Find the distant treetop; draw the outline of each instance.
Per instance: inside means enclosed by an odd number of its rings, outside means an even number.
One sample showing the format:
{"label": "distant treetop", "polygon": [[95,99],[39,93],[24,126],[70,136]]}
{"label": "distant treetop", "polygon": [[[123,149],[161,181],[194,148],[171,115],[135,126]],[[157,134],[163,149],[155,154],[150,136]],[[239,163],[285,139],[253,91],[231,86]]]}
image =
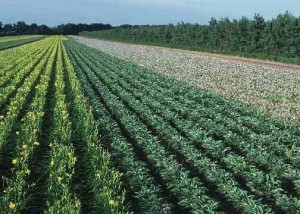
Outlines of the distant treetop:
{"label": "distant treetop", "polygon": [[112,28],[112,26],[108,24],[97,23],[87,24],[81,24],[83,23],[76,24],[70,23],[66,24],[62,24],[52,28],[46,25],[37,25],[36,23],[28,24],[27,24],[23,21],[19,21],[16,23],[9,23],[3,24],[0,20],[0,36],[17,35],[29,35],[33,34],[46,35],[53,35],[57,34],[64,35],[76,35],[80,32],[85,31],[92,31],[108,29]]}

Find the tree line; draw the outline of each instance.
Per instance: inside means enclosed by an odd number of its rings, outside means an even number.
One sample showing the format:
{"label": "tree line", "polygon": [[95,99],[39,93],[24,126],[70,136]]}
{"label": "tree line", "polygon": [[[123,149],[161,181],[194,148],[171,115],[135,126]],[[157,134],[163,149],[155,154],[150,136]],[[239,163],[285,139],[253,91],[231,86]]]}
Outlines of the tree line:
{"label": "tree line", "polygon": [[242,17],[241,19],[235,19],[223,18],[218,20],[213,17],[207,25],[183,23],[164,25],[145,25],[141,26],[123,25],[109,30],[89,32],[82,32],[80,35],[105,39],[124,41],[137,43],[157,45],[212,52],[232,54],[271,59],[280,61],[299,62],[300,52],[300,17],[297,17],[288,12],[279,15],[275,18],[271,20],[265,20],[260,14],[256,14],[253,18]]}
{"label": "tree line", "polygon": [[112,26],[108,24],[97,23],[87,24],[76,24],[70,23],[66,24],[62,24],[55,27],[50,27],[46,25],[39,25],[35,23],[29,24],[27,24],[23,21],[19,21],[16,23],[9,23],[3,24],[0,20],[0,36],[17,35],[72,35],[78,35],[79,32],[86,31],[94,31],[108,29],[112,28]]}

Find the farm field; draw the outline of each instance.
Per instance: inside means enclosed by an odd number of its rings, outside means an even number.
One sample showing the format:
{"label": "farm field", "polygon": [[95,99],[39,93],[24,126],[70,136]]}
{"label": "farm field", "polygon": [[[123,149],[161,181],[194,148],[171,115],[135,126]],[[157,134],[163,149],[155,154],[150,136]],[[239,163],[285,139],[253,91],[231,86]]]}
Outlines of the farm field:
{"label": "farm field", "polygon": [[45,36],[33,35],[30,35],[26,36],[10,36],[0,37],[0,50],[1,50],[17,46],[28,43],[42,39]]}
{"label": "farm field", "polygon": [[98,132],[89,107],[85,101],[78,81],[63,44],[63,37],[50,37],[37,42],[0,53],[0,57],[4,57],[7,63],[0,71],[1,78],[0,101],[1,118],[0,141],[0,172],[1,176],[0,197],[0,207],[1,213],[80,213],[80,209],[87,213],[87,203],[98,213],[120,213],[123,209],[122,205],[123,195],[120,188],[120,175],[111,165],[108,154],[100,146],[98,142]]}
{"label": "farm field", "polygon": [[297,167],[299,156],[299,129],[282,121],[270,118],[235,102],[227,101],[222,98],[170,78],[164,77],[134,64],[119,59],[78,44],[70,39],[66,43],[67,49],[76,71],[93,108],[95,117],[98,118],[99,130],[103,130],[102,140],[123,174],[128,187],[127,192],[134,196],[132,202],[136,212],[145,212],[150,209],[154,212],[192,212],[213,213],[222,211],[228,213],[261,213],[284,212],[291,213],[299,211],[299,175]]}
{"label": "farm field", "polygon": [[[278,83],[273,75],[277,68],[252,64],[221,61],[219,67],[212,67],[218,59],[202,57],[206,67],[198,66],[199,74],[190,69],[200,59],[173,52],[153,50],[141,50],[89,39],[53,36],[0,53],[0,212],[6,213],[199,213],[300,213],[300,130],[297,121],[299,111],[284,113],[283,108],[276,111],[265,110],[271,103],[266,84],[274,83],[272,91],[279,90],[278,85],[286,86],[286,79],[292,84],[278,100],[288,107],[298,109],[299,102],[285,97],[291,90],[295,90],[295,100],[299,95],[296,72],[288,69],[278,73]],[[252,78],[257,73],[259,88],[242,88],[242,82]],[[235,64],[235,81],[223,75],[222,69],[230,70]],[[271,79],[259,79],[262,75],[259,69],[264,69]],[[266,113],[246,104],[250,99]],[[171,59],[171,52],[175,55],[174,59],[187,64],[176,64]],[[178,75],[183,67],[186,71],[187,78]],[[77,42],[76,40],[103,50],[103,52]],[[166,67],[158,69],[156,61]],[[197,81],[207,82],[206,88]],[[254,74],[245,74],[255,68]],[[122,57],[118,58],[106,53],[110,53]],[[254,99],[262,98],[262,104]],[[169,55],[169,58],[156,58],[162,56]],[[173,67],[175,74],[168,73]],[[137,58],[133,53],[141,53]],[[237,99],[227,99],[223,97],[233,97]],[[195,82],[187,84],[192,78]],[[267,113],[279,117],[270,117]]]}
{"label": "farm field", "polygon": [[156,71],[161,74],[166,75],[199,87],[205,90],[212,91],[226,98],[234,99],[257,107],[264,112],[272,116],[294,121],[300,123],[300,66],[253,60],[224,56],[218,56],[210,54],[170,49],[128,44],[81,37],[75,37],[77,41],[105,52],[135,63],[139,65]]}

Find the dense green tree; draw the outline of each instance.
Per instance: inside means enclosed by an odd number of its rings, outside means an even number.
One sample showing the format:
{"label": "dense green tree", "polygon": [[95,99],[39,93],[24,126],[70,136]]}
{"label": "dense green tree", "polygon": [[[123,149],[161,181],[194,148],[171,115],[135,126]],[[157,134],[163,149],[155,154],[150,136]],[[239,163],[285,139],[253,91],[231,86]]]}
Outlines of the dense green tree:
{"label": "dense green tree", "polygon": [[204,25],[185,23],[181,22],[176,25],[155,25],[151,26],[147,25],[138,26],[124,25],[108,30],[93,32],[82,32],[81,35],[124,41],[167,46],[197,50],[201,50],[213,52],[229,53],[247,56],[254,56],[270,58],[277,60],[286,57],[291,58],[300,57],[300,17],[296,17],[288,12],[279,15],[274,19],[266,21],[261,14],[255,14],[252,20],[246,17],[231,20],[228,18],[219,19],[211,18],[208,25]]}
{"label": "dense green tree", "polygon": [[14,27],[17,33],[21,35],[24,34],[28,31],[29,27],[24,21],[18,21],[15,25],[14,23]]}
{"label": "dense green tree", "polygon": [[46,25],[38,25],[35,23],[28,25],[23,21],[18,21],[17,23],[11,24],[5,24],[2,28],[2,22],[0,22],[1,23],[0,28],[0,36],[11,35],[39,34],[48,35],[54,34],[69,35],[76,35],[80,32],[85,31],[92,31],[108,29],[112,28],[112,26],[108,24],[97,23],[87,24],[75,24],[71,23],[59,25],[55,27],[51,28]]}
{"label": "dense green tree", "polygon": [[14,26],[11,24],[5,24],[3,28],[3,31],[7,33],[12,32],[10,31],[14,31]]}

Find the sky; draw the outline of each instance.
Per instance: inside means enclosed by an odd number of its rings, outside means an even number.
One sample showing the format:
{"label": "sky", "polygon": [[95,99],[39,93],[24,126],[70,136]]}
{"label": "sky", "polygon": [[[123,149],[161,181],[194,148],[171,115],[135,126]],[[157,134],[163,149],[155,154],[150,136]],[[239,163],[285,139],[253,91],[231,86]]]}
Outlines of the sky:
{"label": "sky", "polygon": [[108,23],[114,26],[124,24],[167,24],[171,23],[175,24],[182,21],[185,22],[207,24],[211,17],[220,18],[228,17],[232,19],[244,16],[252,18],[255,13],[260,13],[266,19],[270,19],[274,18],[279,14],[288,11],[296,16],[300,16],[300,0],[205,0],[72,0],[0,0],[0,20],[4,23],[13,23],[22,20],[28,23],[46,24],[50,26],[55,26],[59,24],[72,23],[91,23],[95,22]]}

